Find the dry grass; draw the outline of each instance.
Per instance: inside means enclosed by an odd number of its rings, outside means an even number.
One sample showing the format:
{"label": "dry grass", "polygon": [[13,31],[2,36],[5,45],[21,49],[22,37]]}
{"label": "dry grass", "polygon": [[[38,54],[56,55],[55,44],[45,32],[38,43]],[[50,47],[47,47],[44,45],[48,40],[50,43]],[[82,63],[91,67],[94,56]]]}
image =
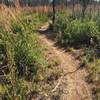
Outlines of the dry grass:
{"label": "dry grass", "polygon": [[11,10],[13,9],[6,7],[8,6],[2,5],[0,5],[0,18],[3,19],[7,18],[7,19],[11,18],[15,18],[15,9]]}
{"label": "dry grass", "polygon": [[6,5],[2,4],[0,4],[0,25],[1,27],[5,27],[5,30],[8,31],[10,30],[10,22],[12,19],[16,20],[16,16],[19,16],[20,15],[22,10],[21,7],[17,6],[15,8],[13,7],[7,7]]}
{"label": "dry grass", "polygon": [[23,9],[29,12],[34,13],[32,12],[39,13],[45,13],[52,12],[52,7],[50,6],[37,6],[35,7],[23,7]]}

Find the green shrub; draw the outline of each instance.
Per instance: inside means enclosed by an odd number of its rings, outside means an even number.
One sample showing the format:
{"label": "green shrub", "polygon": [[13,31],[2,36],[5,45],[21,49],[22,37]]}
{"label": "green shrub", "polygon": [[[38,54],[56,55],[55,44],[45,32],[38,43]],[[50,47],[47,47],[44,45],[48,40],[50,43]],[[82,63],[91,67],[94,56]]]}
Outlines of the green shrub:
{"label": "green shrub", "polygon": [[88,44],[89,46],[90,42],[91,37],[92,38],[94,43],[96,42],[97,44],[100,40],[99,27],[98,28],[97,23],[91,20],[89,20],[83,19],[85,20],[78,19],[80,20],[76,19],[72,19],[70,15],[69,17],[66,13],[59,13],[56,18],[56,20],[54,24],[54,32],[55,32],[54,36],[61,44],[65,43],[63,44],[72,45],[77,45]]}
{"label": "green shrub", "polygon": [[100,34],[98,24],[97,26],[96,22],[92,21],[90,21],[87,23],[88,31],[86,31],[90,33],[89,34],[90,38],[93,38],[94,42],[99,43],[100,41]]}
{"label": "green shrub", "polygon": [[[80,43],[80,44],[85,42],[89,40],[89,35],[88,37],[87,31],[86,24],[81,22],[80,20],[73,20],[71,23],[69,30],[68,30],[71,36],[69,37],[72,37],[68,40],[72,42],[72,44],[74,43],[78,44],[76,43]],[[67,31],[66,32],[67,34]]]}

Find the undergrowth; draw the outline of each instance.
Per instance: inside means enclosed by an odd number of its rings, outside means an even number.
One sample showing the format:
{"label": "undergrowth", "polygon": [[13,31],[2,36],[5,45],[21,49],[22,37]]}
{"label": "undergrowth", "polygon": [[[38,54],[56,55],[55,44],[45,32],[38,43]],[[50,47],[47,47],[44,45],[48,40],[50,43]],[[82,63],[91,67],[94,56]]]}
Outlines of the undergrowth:
{"label": "undergrowth", "polygon": [[91,39],[92,39],[94,43],[98,43],[100,41],[99,26],[96,21],[87,19],[88,18],[81,20],[83,19],[72,18],[71,14],[69,14],[65,11],[61,11],[63,12],[58,12],[56,15],[56,19],[54,25],[53,24],[54,28],[53,29],[55,34],[54,35],[54,36],[57,40],[59,43],[60,44],[66,47],[68,46],[81,47],[83,46],[81,45],[85,46],[87,45],[88,47],[91,43]]}
{"label": "undergrowth", "polygon": [[40,24],[46,21],[47,19],[46,15],[32,14],[33,15],[27,14],[23,14],[17,18],[9,21],[10,23],[10,27],[9,25],[10,30],[6,30],[5,28],[7,27],[2,27],[2,25],[1,24],[0,31],[0,75],[2,76],[0,79],[0,100],[22,100],[29,99],[33,98],[31,97],[30,96],[32,92],[33,97],[36,93],[38,96],[38,93],[41,97],[49,94],[51,89],[52,89],[54,84],[55,84],[55,80],[57,80],[60,74],[60,72],[57,68],[58,71],[55,72],[56,68],[56,60],[54,65],[48,62],[44,55],[44,48],[41,44],[39,40],[38,34],[36,31]]}

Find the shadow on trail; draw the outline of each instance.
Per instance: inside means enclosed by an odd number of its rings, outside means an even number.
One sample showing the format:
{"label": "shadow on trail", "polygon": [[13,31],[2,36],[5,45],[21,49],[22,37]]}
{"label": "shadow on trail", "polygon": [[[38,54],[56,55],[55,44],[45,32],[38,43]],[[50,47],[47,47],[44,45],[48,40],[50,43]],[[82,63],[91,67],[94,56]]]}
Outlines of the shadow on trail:
{"label": "shadow on trail", "polygon": [[49,39],[53,41],[54,40],[53,35],[53,31],[51,29],[47,28],[48,29],[40,29],[36,31],[42,35],[45,35],[47,39]]}
{"label": "shadow on trail", "polygon": [[[58,50],[62,50],[64,52],[69,53],[67,54],[72,55],[76,60],[80,59],[78,57],[80,56],[83,51],[80,49],[75,50],[75,52],[70,51],[66,50],[68,49],[68,46],[60,45],[59,42],[56,41],[53,36],[53,31],[51,29],[47,28],[48,29],[40,29],[36,31],[41,35],[45,36],[48,40],[52,40],[50,41],[55,43],[52,45],[58,49]],[[80,65],[77,69],[71,72],[65,73],[67,74],[71,74],[76,72],[80,69],[83,69],[84,67]]]}
{"label": "shadow on trail", "polygon": [[56,40],[53,35],[53,31],[51,29],[47,28],[48,29],[42,29],[44,30],[40,29],[36,31],[39,33],[41,34],[39,35],[44,35],[47,39],[53,41],[54,43],[54,45],[53,46],[66,52],[67,52],[66,49],[68,48],[63,46],[65,45],[60,45],[60,43],[56,41]]}
{"label": "shadow on trail", "polygon": [[67,49],[73,48],[73,45],[72,47],[68,45],[64,44],[62,44],[55,39],[54,36],[53,31],[51,29],[47,28],[45,29],[40,29],[36,31],[39,33],[41,34],[39,35],[44,35],[47,39],[52,41],[53,42],[55,43],[52,45],[58,49],[63,50],[61,51],[66,52],[70,54],[76,58],[74,59],[79,59],[79,57],[83,52],[84,49],[77,48],[76,47],[74,51],[74,48],[72,51]]}

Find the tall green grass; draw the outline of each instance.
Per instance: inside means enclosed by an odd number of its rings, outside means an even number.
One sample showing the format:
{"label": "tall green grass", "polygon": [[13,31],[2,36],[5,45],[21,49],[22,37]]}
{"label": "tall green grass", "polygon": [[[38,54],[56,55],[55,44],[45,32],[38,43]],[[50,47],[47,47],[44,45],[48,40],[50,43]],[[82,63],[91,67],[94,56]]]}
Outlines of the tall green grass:
{"label": "tall green grass", "polygon": [[[21,100],[25,100],[26,96],[29,91],[29,85],[28,87],[25,83],[24,85],[24,81],[33,81],[34,77],[39,74],[38,71],[38,70],[42,70],[42,69],[47,67],[48,65],[48,63],[46,59],[43,54],[43,46],[40,45],[39,40],[37,33],[34,32],[34,28],[35,30],[41,23],[45,21],[45,20],[43,19],[47,17],[40,15],[35,15],[21,16],[18,18],[15,19],[17,20],[12,20],[11,23],[11,31],[5,31],[5,28],[3,27],[0,28],[0,63],[1,67],[0,68],[4,70],[0,70],[4,78],[4,79],[1,85],[0,83],[1,89],[2,87],[4,91],[3,95],[1,90],[0,93],[1,94],[0,99],[5,100],[16,100],[14,99]],[[6,72],[7,70],[7,74]],[[33,86],[32,88],[34,88]],[[7,81],[4,81],[5,80]]]}

